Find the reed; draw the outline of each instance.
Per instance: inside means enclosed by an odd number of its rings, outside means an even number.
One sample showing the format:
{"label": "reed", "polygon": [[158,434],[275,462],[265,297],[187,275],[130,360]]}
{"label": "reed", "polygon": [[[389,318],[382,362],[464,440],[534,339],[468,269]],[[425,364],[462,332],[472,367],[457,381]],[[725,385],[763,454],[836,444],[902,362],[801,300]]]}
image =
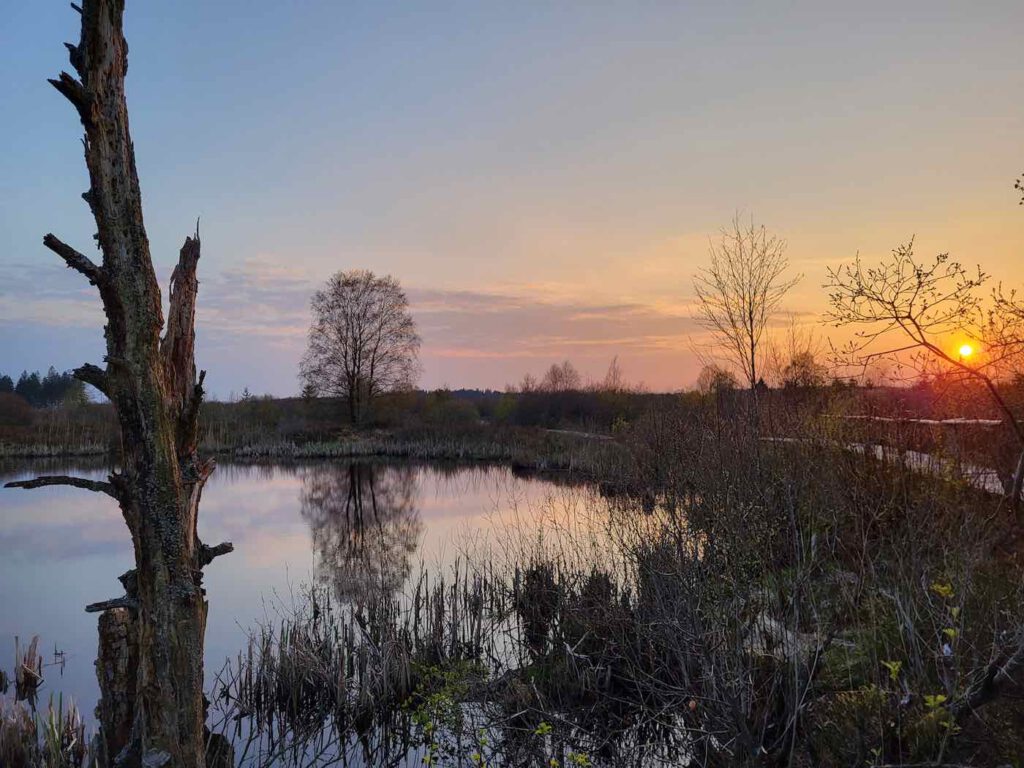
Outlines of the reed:
{"label": "reed", "polygon": [[354,745],[375,751],[375,761],[407,744],[416,709],[429,696],[442,670],[457,670],[460,681],[487,679],[488,651],[495,647],[493,635],[510,609],[501,585],[490,576],[470,573],[455,567],[449,581],[433,579],[424,571],[410,594],[399,597],[380,592],[359,606],[340,605],[324,587],[310,587],[276,624],[259,626],[252,634],[245,650],[219,673],[216,688],[217,730],[236,741],[236,753],[264,766],[286,757],[307,760],[311,751],[324,759],[337,759]]}
{"label": "reed", "polygon": [[38,651],[39,636],[34,636],[24,651],[21,647],[19,638],[15,637],[15,701],[27,701],[31,707],[35,707],[37,692],[43,681],[43,661]]}
{"label": "reed", "polygon": [[55,701],[52,696],[44,713],[38,713],[33,706],[19,702],[12,703],[0,698],[0,764],[6,768],[94,768],[97,764],[96,755],[90,747],[83,718],[73,702],[65,702],[61,695]]}
{"label": "reed", "polygon": [[334,605],[324,592],[272,630],[263,629],[222,678],[222,718],[245,733],[247,760],[258,766],[289,757],[302,766],[361,755],[368,764],[421,760],[431,764],[548,765],[675,765],[692,759],[708,765],[876,765],[974,760],[996,764],[1019,752],[1021,708],[1013,693],[1024,670],[1023,595],[1018,563],[996,554],[1015,524],[996,499],[959,482],[948,482],[851,452],[812,422],[794,442],[764,443],[746,423],[661,418],[636,425],[621,438],[632,460],[621,473],[622,491],[610,501],[593,496],[573,515],[590,514],[603,534],[572,524],[510,533],[503,542],[473,555],[443,581],[424,581],[406,596],[369,595],[355,605]]}

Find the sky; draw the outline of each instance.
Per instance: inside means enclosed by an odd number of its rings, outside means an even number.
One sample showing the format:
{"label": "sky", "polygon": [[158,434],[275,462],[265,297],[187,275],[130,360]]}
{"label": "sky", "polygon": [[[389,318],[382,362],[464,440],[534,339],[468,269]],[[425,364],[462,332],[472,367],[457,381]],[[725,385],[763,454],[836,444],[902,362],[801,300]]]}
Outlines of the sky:
{"label": "sky", "polygon": [[[1024,214],[1012,184],[1024,169],[1024,67],[1021,60],[1024,2],[704,3],[499,2],[419,3],[238,0],[128,1],[129,107],[153,258],[164,286],[183,240],[200,216],[203,247],[197,356],[212,394],[296,394],[313,290],[337,270],[361,268],[394,275],[406,287],[422,337],[423,387],[502,387],[565,358],[596,379],[616,354],[627,377],[658,391],[693,386],[707,337],[695,319],[692,275],[708,262],[708,242],[740,210],[786,240],[792,275],[804,275],[783,308],[824,336],[825,269],[853,258],[880,259],[914,234],[919,255],[947,251],[1012,286],[1024,284]],[[63,0],[9,3],[0,33],[0,372],[71,367],[102,359],[102,316],[95,291],[40,244],[47,231],[88,253],[94,228],[80,194],[87,186],[77,117],[45,80],[68,67],[62,41],[77,40],[77,16]]]}

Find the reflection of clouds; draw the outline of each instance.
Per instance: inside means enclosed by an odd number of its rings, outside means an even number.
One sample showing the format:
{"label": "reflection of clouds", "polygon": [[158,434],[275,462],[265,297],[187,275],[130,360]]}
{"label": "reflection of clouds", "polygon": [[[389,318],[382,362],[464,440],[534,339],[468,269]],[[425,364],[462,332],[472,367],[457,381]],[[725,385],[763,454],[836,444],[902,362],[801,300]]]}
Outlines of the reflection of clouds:
{"label": "reflection of clouds", "polygon": [[[508,468],[380,464],[353,469],[346,464],[223,464],[218,467],[205,489],[200,512],[200,533],[205,542],[233,541],[236,553],[219,561],[216,569],[294,567],[301,573],[313,556],[338,570],[357,592],[369,583],[393,588],[404,580],[419,544],[428,562],[461,543],[463,529],[490,527],[490,522],[515,508],[537,507],[553,487],[552,481],[518,477]],[[93,555],[125,555],[130,552],[130,537],[115,503],[104,496],[66,487],[31,490],[0,490],[0,565],[18,560],[57,562]],[[0,466],[0,483],[41,474],[70,474],[101,480],[108,470],[36,461],[30,470],[26,464]],[[369,558],[372,571],[354,572],[361,560]],[[324,548],[334,549],[325,561]]]}
{"label": "reflection of clouds", "polygon": [[218,466],[205,491],[200,510],[200,535],[206,542],[233,541],[236,550],[225,562],[243,560],[246,566],[269,567],[285,563],[301,563],[309,560],[309,537],[305,526],[294,512],[300,481],[296,467],[288,465],[246,464],[223,464]]}
{"label": "reflection of clouds", "polygon": [[[76,489],[55,487],[28,490],[0,488],[0,561],[10,559],[54,560],[118,553],[131,546],[131,540],[116,503],[107,497]],[[94,468],[81,471],[68,471],[64,466],[40,462],[27,471],[6,469],[0,471],[0,486],[9,481],[26,479],[41,474],[73,474],[91,479],[104,480],[108,471]]]}
{"label": "reflection of clouds", "polygon": [[305,472],[300,498],[302,516],[310,525],[320,579],[331,585],[339,599],[359,601],[376,592],[393,593],[402,587],[411,574],[411,559],[419,543],[422,527],[417,507],[417,468],[410,465],[356,463],[316,466]]}

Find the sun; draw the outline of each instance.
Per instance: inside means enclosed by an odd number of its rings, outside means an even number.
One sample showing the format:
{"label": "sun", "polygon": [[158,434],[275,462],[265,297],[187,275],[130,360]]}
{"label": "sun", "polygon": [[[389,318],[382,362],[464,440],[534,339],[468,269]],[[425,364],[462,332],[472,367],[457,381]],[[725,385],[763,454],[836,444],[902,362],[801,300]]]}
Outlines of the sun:
{"label": "sun", "polygon": [[969,358],[973,354],[974,350],[970,344],[963,344],[959,349],[959,354],[961,358]]}

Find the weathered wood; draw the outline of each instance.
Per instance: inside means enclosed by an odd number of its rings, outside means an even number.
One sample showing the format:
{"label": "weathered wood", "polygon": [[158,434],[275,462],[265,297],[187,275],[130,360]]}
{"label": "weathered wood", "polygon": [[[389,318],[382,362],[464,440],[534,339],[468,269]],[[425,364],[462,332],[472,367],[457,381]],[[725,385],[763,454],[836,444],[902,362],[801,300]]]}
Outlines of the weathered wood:
{"label": "weathered wood", "polygon": [[111,611],[112,609],[123,608],[133,610],[138,610],[138,601],[134,598],[123,596],[121,597],[103,601],[87,605],[85,609],[86,613],[99,613]]}
{"label": "weathered wood", "polygon": [[136,640],[138,629],[134,613],[124,607],[105,611],[99,618],[99,642],[96,666],[101,695],[97,708],[97,716],[102,725],[99,737],[101,749],[101,758],[108,767],[130,741],[136,709],[136,681],[138,677],[138,645]]}
{"label": "weathered wood", "polygon": [[63,259],[69,268],[72,268],[86,276],[92,284],[97,284],[102,280],[103,274],[101,268],[84,255],[51,234],[47,234],[43,240],[44,245]]}
{"label": "weathered wood", "polygon": [[232,550],[229,543],[207,548],[198,538],[197,518],[202,489],[215,465],[196,456],[202,375],[197,382],[194,360],[194,324],[200,242],[198,232],[185,240],[172,280],[167,331],[162,341],[161,291],[156,279],[145,228],[124,88],[128,48],[122,33],[124,0],[85,0],[81,7],[81,40],[67,45],[70,61],[80,80],[64,72],[50,83],[74,105],[85,129],[84,148],[91,187],[84,195],[97,224],[96,238],[103,256],[101,266],[49,234],[43,244],[98,287],[106,318],[106,369],[86,364],[75,375],[101,390],[114,405],[122,435],[122,471],[106,483],[70,478],[41,478],[16,484],[26,488],[60,484],[104,491],[117,498],[133,540],[137,568],[122,576],[127,595],[89,607],[101,613],[98,671],[103,698],[98,710],[109,766],[168,765],[184,768],[203,768],[206,749],[203,648],[207,610],[201,570],[216,556]]}
{"label": "weathered wood", "polygon": [[97,481],[71,476],[40,476],[30,480],[9,482],[4,485],[5,488],[33,489],[51,486],[68,486],[107,494],[114,498],[118,498],[115,487],[111,482]]}
{"label": "weathered wood", "polygon": [[110,382],[105,371],[97,366],[92,364],[86,364],[73,370],[73,374],[77,379],[94,387],[104,395],[109,398],[110,386]]}

